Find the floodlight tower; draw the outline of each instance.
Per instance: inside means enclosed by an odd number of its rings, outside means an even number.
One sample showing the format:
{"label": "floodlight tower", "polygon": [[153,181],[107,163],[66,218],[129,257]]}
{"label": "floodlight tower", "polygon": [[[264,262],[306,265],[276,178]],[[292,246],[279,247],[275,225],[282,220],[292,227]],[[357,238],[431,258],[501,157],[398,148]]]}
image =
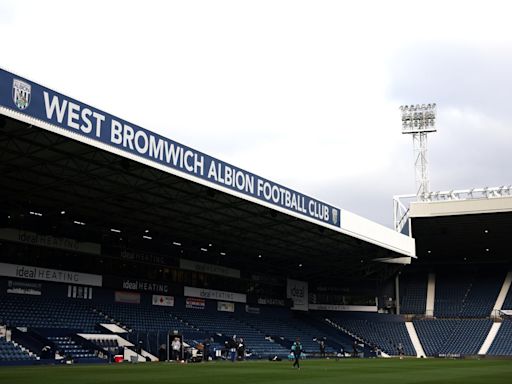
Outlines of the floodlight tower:
{"label": "floodlight tower", "polygon": [[413,138],[413,142],[415,163],[415,171],[416,193],[418,200],[424,200],[428,197],[429,189],[428,164],[427,157],[427,135],[431,132],[436,132],[436,104],[409,105],[401,106],[400,108],[402,115],[402,134],[412,134]]}

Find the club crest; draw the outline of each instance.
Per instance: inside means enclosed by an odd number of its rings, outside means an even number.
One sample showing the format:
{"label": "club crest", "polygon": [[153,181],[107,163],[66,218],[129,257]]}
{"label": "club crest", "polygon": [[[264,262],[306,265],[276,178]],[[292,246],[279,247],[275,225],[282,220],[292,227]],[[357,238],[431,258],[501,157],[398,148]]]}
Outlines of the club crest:
{"label": "club crest", "polygon": [[333,208],[332,209],[332,220],[334,225],[336,225],[338,222],[338,213],[337,209]]}
{"label": "club crest", "polygon": [[21,110],[25,110],[29,106],[31,99],[31,85],[18,79],[13,79],[13,89],[12,93],[13,101],[17,107]]}

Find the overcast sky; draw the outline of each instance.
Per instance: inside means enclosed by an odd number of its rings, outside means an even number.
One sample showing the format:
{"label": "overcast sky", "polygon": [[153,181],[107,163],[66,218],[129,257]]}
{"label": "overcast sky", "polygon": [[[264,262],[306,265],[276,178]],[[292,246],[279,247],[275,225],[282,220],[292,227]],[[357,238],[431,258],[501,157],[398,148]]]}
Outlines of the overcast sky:
{"label": "overcast sky", "polygon": [[279,1],[91,1],[0,1],[0,66],[86,103],[264,177],[391,227],[392,223],[392,195],[415,192],[412,138],[401,134],[399,105],[434,102],[438,103],[438,132],[429,136],[431,190],[440,190],[512,184],[510,157],[512,142],[512,5],[496,1]]}

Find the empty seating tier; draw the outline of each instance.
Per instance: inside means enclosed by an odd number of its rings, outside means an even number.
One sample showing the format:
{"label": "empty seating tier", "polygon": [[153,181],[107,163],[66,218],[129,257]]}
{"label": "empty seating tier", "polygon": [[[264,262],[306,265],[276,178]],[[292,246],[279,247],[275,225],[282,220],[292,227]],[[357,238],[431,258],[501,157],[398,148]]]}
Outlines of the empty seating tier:
{"label": "empty seating tier", "polygon": [[424,350],[427,356],[434,356],[451,354],[454,355],[476,355],[483,343],[492,325],[492,320],[486,319],[432,319],[428,320],[417,320],[413,321],[417,333]]}
{"label": "empty seating tier", "polygon": [[427,274],[418,273],[414,274],[400,275],[400,313],[405,314],[425,314],[426,308],[427,284]]}
{"label": "empty seating tier", "polygon": [[436,274],[436,290],[434,316],[438,318],[476,318],[489,317],[499,293],[505,274],[487,273],[460,273],[452,272]]}
{"label": "empty seating tier", "polygon": [[27,361],[36,360],[36,355],[31,355],[26,351],[22,350],[21,346],[18,346],[13,343],[6,340],[2,337],[0,337],[0,361]]}
{"label": "empty seating tier", "polygon": [[367,345],[371,346],[375,345],[388,354],[393,355],[397,355],[399,345],[402,344],[405,355],[417,355],[413,346],[404,322],[400,317],[389,315],[374,315],[372,316],[361,314],[359,319],[355,314],[351,315],[339,314],[332,314],[327,316],[338,325],[350,333],[355,335],[364,340]]}
{"label": "empty seating tier", "polygon": [[0,296],[0,324],[16,327],[51,328],[71,328],[87,332],[95,332],[95,325],[106,320],[91,310],[88,303],[84,302],[69,300],[55,300],[42,298],[37,296],[10,295]]}
{"label": "empty seating tier", "polygon": [[503,322],[492,344],[487,353],[488,355],[499,356],[508,356],[512,355],[512,320],[506,318]]}

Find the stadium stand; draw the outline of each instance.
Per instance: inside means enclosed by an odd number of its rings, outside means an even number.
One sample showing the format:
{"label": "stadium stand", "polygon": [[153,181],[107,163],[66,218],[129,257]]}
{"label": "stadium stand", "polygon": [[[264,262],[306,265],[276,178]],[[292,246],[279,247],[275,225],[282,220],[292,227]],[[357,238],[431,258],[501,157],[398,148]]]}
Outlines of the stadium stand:
{"label": "stadium stand", "polygon": [[[220,343],[233,336],[242,337],[248,347],[255,356],[264,357],[271,355],[286,356],[293,341],[296,337],[300,337],[306,352],[310,354],[317,354],[319,350],[318,340],[326,339],[326,353],[333,353],[343,346],[348,351],[352,339],[347,340],[340,334],[320,323],[316,324],[317,319],[301,318],[296,318],[289,309],[269,308],[262,308],[262,314],[249,314],[242,311],[235,313],[219,312],[214,309],[197,310],[174,307],[157,307],[149,305],[116,304],[96,304],[97,310],[112,320],[128,327],[131,331],[127,338],[136,343],[141,338],[145,339],[149,333],[160,332],[164,334],[170,330],[176,330],[183,335],[187,342],[194,345],[208,337],[213,337]],[[148,350],[154,352],[154,347],[149,345]],[[339,340],[345,340],[343,345]]]}
{"label": "stadium stand", "polygon": [[299,318],[303,322],[308,324],[314,328],[320,336],[326,340],[326,345],[331,347],[337,351],[343,350],[348,351],[354,343],[355,339],[342,332],[339,332],[339,330],[333,329],[332,325],[326,323],[324,319],[321,314],[319,315],[313,312],[304,314],[300,313],[294,314],[294,316]]}
{"label": "stadium stand", "polygon": [[106,304],[96,303],[94,309],[112,321],[130,330],[125,336],[129,341],[136,345],[142,341],[144,348],[154,355],[158,354],[158,346],[166,343],[166,335],[171,331],[176,331],[183,335],[185,341],[191,345],[195,345],[211,335],[209,333],[199,329],[176,317],[176,313],[172,308],[156,306],[145,304],[135,305],[131,304],[117,303]]}
{"label": "stadium stand", "polygon": [[326,343],[325,353],[333,353],[337,350],[339,350],[340,344],[334,344],[330,337],[324,332],[302,320],[293,316],[290,310],[276,308],[263,310],[260,314],[238,314],[239,319],[259,331],[266,336],[270,336],[280,341],[282,345],[289,349],[296,337],[300,337],[305,352],[311,354],[315,354],[319,352],[319,347],[318,340],[325,339]]}
{"label": "stadium stand", "polygon": [[505,273],[494,272],[492,273],[482,273],[476,276],[476,277],[472,283],[468,293],[465,298],[463,306],[461,311],[460,316],[464,318],[484,318],[489,316],[494,306],[502,284],[505,277]]}
{"label": "stadium stand", "polygon": [[217,342],[220,349],[226,339],[236,335],[243,338],[246,344],[255,356],[264,357],[271,355],[287,356],[289,350],[280,344],[265,337],[266,335],[253,326],[246,324],[227,312],[219,312],[215,309],[198,310],[172,307],[162,307],[142,304],[136,306],[129,304],[116,303],[114,304],[96,304],[97,310],[111,319],[129,328],[131,332],[127,336],[130,341],[136,343],[142,339],[146,347],[151,353],[156,353],[157,342],[147,342],[148,338],[158,338],[162,343],[167,332],[175,330],[182,334],[186,342],[193,345],[203,342],[206,338],[213,337]]}
{"label": "stadium stand", "polygon": [[480,273],[480,274],[468,272],[464,273],[436,273],[436,290],[434,316],[438,318],[456,318],[460,317],[469,318],[477,318],[488,317],[492,310],[500,289],[503,282],[504,274],[488,273]]}
{"label": "stadium stand", "polygon": [[55,346],[60,355],[67,357],[70,356],[73,360],[80,359],[95,359],[98,357],[96,355],[73,340],[68,336],[49,336],[47,339],[54,343]]}
{"label": "stadium stand", "polygon": [[462,309],[463,301],[469,290],[473,279],[472,276],[462,274],[446,273],[436,273],[436,290],[434,316],[437,317],[444,317],[449,318],[458,317]]}
{"label": "stadium stand", "polygon": [[34,361],[38,358],[34,355],[29,353],[21,347],[9,341],[2,337],[0,337],[0,362],[25,361]]}
{"label": "stadium stand", "polygon": [[197,330],[177,319],[172,312],[165,307],[157,307],[143,304],[139,305],[120,303],[111,304],[94,304],[99,314],[103,314],[115,322],[126,326],[131,329],[143,331],[167,331],[176,329],[183,333],[190,333]]}
{"label": "stadium stand", "polygon": [[262,357],[266,357],[270,355],[287,356],[289,352],[289,349],[269,338],[262,332],[251,325],[244,323],[227,312],[219,312],[212,310],[207,310],[201,311],[192,309],[177,311],[177,316],[186,322],[213,335],[220,335],[228,338],[235,335],[244,339],[249,349],[257,356]]}
{"label": "stadium stand", "polygon": [[71,328],[86,332],[97,332],[95,328],[97,324],[105,320],[102,316],[90,310],[88,303],[70,300],[60,300],[58,301],[37,296],[23,295],[0,295],[0,323],[13,327],[59,328]]}
{"label": "stadium stand", "polygon": [[[78,333],[96,333],[105,332],[98,325],[102,323],[115,323],[128,331],[123,337],[137,345],[143,342],[143,348],[156,355],[159,345],[166,342],[167,334],[172,331],[180,332],[187,343],[194,346],[208,339],[216,350],[223,349],[225,341],[235,335],[242,337],[255,358],[266,358],[271,355],[287,356],[291,344],[296,337],[300,337],[307,354],[317,355],[319,351],[318,339],[326,339],[326,353],[334,353],[342,348],[347,352],[351,351],[353,340],[363,341],[368,351],[373,345],[390,355],[397,355],[397,347],[401,343],[407,356],[416,354],[405,325],[403,316],[387,314],[323,311],[298,312],[283,307],[259,306],[259,313],[247,313],[243,304],[236,304],[234,313],[219,311],[215,300],[207,300],[203,310],[186,308],[184,297],[175,297],[175,305],[171,307],[151,305],[151,294],[142,294],[140,304],[119,303],[114,301],[114,289],[97,289],[93,300],[54,299],[50,296],[41,296],[0,293],[0,323],[11,327],[26,327],[47,340],[56,349],[77,359],[92,359],[98,354],[88,346],[80,345],[80,341],[71,336]],[[438,318],[420,320],[421,314],[417,314],[413,322],[419,338],[427,356],[459,355],[464,356],[477,354],[492,324],[489,317],[503,280],[503,273],[494,271],[485,272],[456,274],[439,273],[436,294]],[[402,300],[409,312],[418,312],[425,302],[426,274],[417,273],[403,276],[401,287],[405,291]],[[489,351],[490,355],[512,355],[507,343],[510,338],[511,321],[506,319]],[[106,352],[116,350],[117,346],[106,340],[97,341],[91,341]],[[18,342],[37,353],[42,346],[38,343],[34,349],[28,343]],[[509,302],[512,295],[509,290],[505,303]]]}
{"label": "stadium stand", "polygon": [[492,320],[488,319],[427,319],[423,320],[414,320],[413,322],[422,345],[427,356],[452,355],[476,355],[478,351],[485,339],[492,325]]}
{"label": "stadium stand", "polygon": [[416,352],[409,337],[403,318],[400,316],[380,314],[352,313],[353,314],[334,313],[336,314],[326,314],[326,317],[343,329],[363,340],[369,346],[375,345],[384,352],[390,355],[397,355],[400,342],[404,349],[406,355],[416,356]]}
{"label": "stadium stand", "polygon": [[415,273],[413,274],[400,275],[400,313],[405,314],[425,314],[427,289],[427,273]]}
{"label": "stadium stand", "polygon": [[[41,329],[55,329],[54,333],[46,338],[60,351],[77,359],[92,359],[96,357],[95,353],[63,332],[58,334],[59,329],[80,331],[92,333],[98,332],[97,324],[107,322],[117,323],[128,330],[126,337],[136,345],[142,339],[146,349],[155,354],[158,346],[169,331],[176,330],[182,334],[186,342],[195,345],[213,336],[215,348],[221,349],[225,340],[235,335],[243,338],[255,357],[265,358],[271,355],[286,356],[295,337],[300,337],[307,354],[317,354],[319,349],[317,340],[325,338],[327,354],[339,350],[341,346],[348,352],[353,339],[363,340],[366,346],[377,346],[388,355],[396,355],[398,344],[402,343],[406,355],[415,355],[415,350],[410,339],[402,316],[386,314],[328,312],[295,313],[287,308],[261,307],[259,314],[246,313],[240,304],[234,313],[217,311],[214,300],[202,310],[184,308],[183,298],[176,298],[176,307],[155,306],[146,302],[137,305],[101,300],[93,301],[57,300],[27,295],[4,295],[0,296],[0,323],[13,327],[29,327],[37,331]],[[466,287],[466,295],[450,295],[438,289],[440,296],[452,299],[444,301],[458,309],[447,312],[476,318],[415,319],[413,323],[427,356],[464,356],[477,354],[493,322],[487,318],[501,280],[490,275],[476,282],[474,275],[455,279],[455,283],[444,284],[449,293],[460,292],[462,287]],[[512,321],[505,320],[489,351],[489,355],[511,355],[510,341],[512,330]],[[108,351],[117,347],[112,340],[96,341],[91,342]],[[10,352],[10,359],[15,357],[26,360],[28,355],[18,348],[16,354]],[[340,326],[343,332],[333,327],[325,318]],[[160,338],[153,336],[159,333]]]}
{"label": "stadium stand", "polygon": [[[210,309],[200,310],[171,307],[157,307],[149,305],[134,306],[129,304],[114,304],[102,304],[96,305],[98,311],[112,320],[128,327],[132,331],[128,338],[135,343],[142,333],[161,332],[165,333],[172,329],[182,334],[187,342],[194,345],[208,337],[215,337],[219,343],[234,335],[242,337],[253,354],[260,357],[266,357],[270,355],[286,356],[293,341],[296,337],[300,337],[306,352],[310,354],[317,354],[319,350],[318,340],[326,339],[326,353],[333,353],[339,350],[342,345],[338,340],[343,339],[340,334],[328,329],[322,328],[322,324],[311,324],[317,320],[305,318],[301,319],[294,317],[289,309],[269,308],[263,308],[261,314],[250,314],[240,311],[233,314]],[[352,341],[344,343],[344,347],[347,351]],[[138,337],[131,337],[137,333]],[[154,347],[147,348],[152,351]]]}
{"label": "stadium stand", "polygon": [[512,356],[512,320],[506,318],[502,323],[502,324],[492,344],[487,353],[488,355],[495,356]]}
{"label": "stadium stand", "polygon": [[505,299],[502,306],[502,309],[508,310],[512,310],[512,286],[511,286],[508,291]]}
{"label": "stadium stand", "polygon": [[[126,337],[135,344],[144,339],[144,346],[152,353],[156,353],[157,347],[169,330],[176,330],[182,334],[187,342],[194,345],[209,337],[214,337],[221,347],[226,338],[236,335],[243,337],[249,349],[258,357],[266,357],[270,355],[288,356],[289,348],[295,337],[300,337],[307,352],[315,355],[319,350],[317,339],[326,338],[326,353],[334,353],[342,345],[334,341],[337,335],[320,330],[307,322],[293,317],[289,309],[270,308],[264,315],[252,315],[239,311],[237,315],[212,309],[201,311],[183,308],[154,306],[147,304],[104,303],[100,301],[92,303],[83,301],[69,300],[58,301],[30,295],[0,295],[0,320],[9,327],[28,327],[32,329],[63,329],[91,333],[99,332],[97,325],[103,322],[112,322],[130,330]],[[91,358],[86,349],[80,347],[66,335],[48,336],[48,340],[54,343],[57,349],[76,358]],[[154,337],[155,333],[160,333],[156,341]]]}

